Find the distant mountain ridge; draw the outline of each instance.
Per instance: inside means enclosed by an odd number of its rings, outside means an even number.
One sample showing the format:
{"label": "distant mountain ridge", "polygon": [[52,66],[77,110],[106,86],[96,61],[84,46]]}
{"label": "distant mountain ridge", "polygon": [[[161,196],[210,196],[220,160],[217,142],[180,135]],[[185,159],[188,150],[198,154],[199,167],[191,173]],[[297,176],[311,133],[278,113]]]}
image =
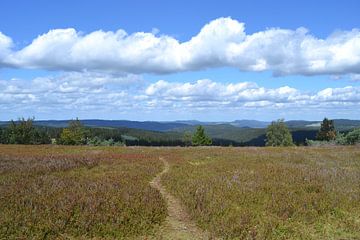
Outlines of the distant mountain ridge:
{"label": "distant mountain ridge", "polygon": [[[87,120],[80,120],[82,124],[88,127],[102,127],[115,128],[124,127],[129,128],[163,132],[176,128],[188,126],[188,124],[179,123],[175,122],[166,122],[146,121],[140,122],[142,121],[119,120],[102,120],[91,119]],[[35,124],[38,125],[56,127],[66,127],[69,121],[70,120],[51,121],[53,120],[46,120],[42,121],[35,121]]]}
{"label": "distant mountain ridge", "polygon": [[266,127],[271,123],[269,122],[254,120],[249,120],[245,119],[243,120],[236,120],[232,122],[229,123],[232,125],[238,127],[256,128],[264,128]]}
{"label": "distant mountain ridge", "polygon": [[[79,120],[86,126],[91,127],[116,128],[121,127],[163,132],[170,131],[177,131],[180,129],[186,129],[192,126],[200,125],[209,126],[214,126],[219,129],[224,128],[224,125],[232,126],[238,128],[265,128],[272,122],[245,119],[226,122],[227,121],[219,122],[205,122],[194,120],[161,121],[142,121],[120,120],[112,120],[90,119]],[[306,129],[319,129],[321,121],[292,120],[285,122],[289,128]],[[338,130],[345,130],[360,127],[360,120],[340,119],[334,119],[335,125]],[[57,127],[67,127],[69,120],[37,120],[33,123],[38,126]],[[8,124],[8,121],[0,121],[0,125],[4,125]]]}
{"label": "distant mountain ridge", "polygon": [[[160,122],[162,121],[141,121],[119,120],[108,120],[86,119],[80,121],[88,127],[101,129],[110,133],[118,132],[124,139],[140,141],[143,144],[159,144],[163,141],[173,144],[181,144],[185,132],[194,132],[197,125],[203,125],[207,134],[212,138],[215,145],[220,145],[227,146],[231,145],[236,146],[265,146],[266,128],[271,122],[252,120],[238,120],[230,122],[204,122],[193,120]],[[315,139],[320,125],[321,121],[290,120],[285,122],[289,127],[293,137],[294,142],[299,145],[305,144],[305,139]],[[335,124],[337,131],[348,131],[355,128],[360,127],[360,120],[338,119],[334,119]],[[41,127],[60,128],[67,127],[69,120],[41,120],[33,122],[35,125]],[[6,126],[10,121],[0,121],[0,127]]]}

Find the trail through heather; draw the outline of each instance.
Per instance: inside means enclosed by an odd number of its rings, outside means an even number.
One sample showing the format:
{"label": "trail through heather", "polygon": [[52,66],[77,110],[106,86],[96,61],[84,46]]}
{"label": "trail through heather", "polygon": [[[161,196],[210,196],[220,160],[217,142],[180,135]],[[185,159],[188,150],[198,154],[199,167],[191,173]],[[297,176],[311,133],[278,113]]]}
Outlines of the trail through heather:
{"label": "trail through heather", "polygon": [[187,239],[185,240],[197,239],[201,240],[210,239],[207,233],[204,232],[196,226],[196,224],[192,221],[184,208],[179,200],[166,191],[165,187],[161,183],[161,176],[168,172],[170,168],[168,161],[165,158],[161,157],[159,158],[164,164],[164,170],[155,177],[150,183],[152,187],[160,191],[165,200],[167,204],[168,215],[165,221],[165,223],[161,231],[162,235],[162,239],[169,239],[178,240]]}

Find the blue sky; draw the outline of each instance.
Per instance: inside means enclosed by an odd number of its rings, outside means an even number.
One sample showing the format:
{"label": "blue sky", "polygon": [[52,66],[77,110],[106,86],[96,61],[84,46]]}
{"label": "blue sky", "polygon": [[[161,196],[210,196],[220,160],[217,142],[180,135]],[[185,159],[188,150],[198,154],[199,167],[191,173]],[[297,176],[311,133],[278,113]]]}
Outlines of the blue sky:
{"label": "blue sky", "polygon": [[161,120],[190,119],[217,121],[240,119],[270,120],[279,118],[294,119],[320,119],[324,117],[359,119],[360,95],[360,19],[358,15],[360,1],[237,1],[12,1],[1,1],[0,29],[0,120],[25,116],[34,116],[38,119],[99,118],[106,119]]}

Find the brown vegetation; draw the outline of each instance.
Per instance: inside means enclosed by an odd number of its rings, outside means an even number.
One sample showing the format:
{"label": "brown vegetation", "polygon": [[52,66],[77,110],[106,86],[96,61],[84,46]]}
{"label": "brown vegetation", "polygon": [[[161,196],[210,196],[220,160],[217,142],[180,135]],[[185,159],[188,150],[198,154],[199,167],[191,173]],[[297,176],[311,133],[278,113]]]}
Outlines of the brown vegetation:
{"label": "brown vegetation", "polygon": [[46,239],[78,237],[87,238],[121,238],[153,234],[157,226],[163,222],[166,216],[166,208],[165,203],[158,191],[150,187],[148,183],[162,167],[162,163],[158,161],[158,157],[150,153],[144,153],[138,150],[127,148],[54,147],[34,146],[0,146],[0,239]]}
{"label": "brown vegetation", "polygon": [[[177,219],[176,226],[187,226],[182,229],[182,236],[176,236],[179,240],[189,235],[189,231],[198,227],[210,234],[210,238],[231,239],[360,239],[360,150],[358,146],[342,147],[241,148],[200,147],[194,148],[157,148],[38,146],[0,145],[0,239],[52,239],[56,238],[87,239],[91,238],[108,239],[138,238],[143,239],[170,239],[169,219]],[[164,163],[158,157],[166,159],[170,166],[162,175],[158,175],[164,168]],[[187,227],[194,222],[198,225],[193,228]],[[174,201],[167,199],[169,195]],[[164,198],[159,191],[163,191]]]}
{"label": "brown vegetation", "polygon": [[360,149],[355,147],[309,148],[193,148],[173,150],[170,157],[171,169],[163,178],[163,182],[172,194],[181,200],[200,227],[211,232],[213,236],[217,236],[226,239],[360,239]]}

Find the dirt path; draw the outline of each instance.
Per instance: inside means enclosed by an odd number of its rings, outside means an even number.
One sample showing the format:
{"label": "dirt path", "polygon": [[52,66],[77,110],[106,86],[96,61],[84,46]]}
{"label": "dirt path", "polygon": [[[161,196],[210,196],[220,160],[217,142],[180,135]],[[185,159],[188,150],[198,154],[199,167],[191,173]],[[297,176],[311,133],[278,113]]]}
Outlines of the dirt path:
{"label": "dirt path", "polygon": [[205,233],[197,227],[195,223],[191,219],[182,206],[180,201],[166,191],[164,187],[161,183],[161,176],[169,171],[170,167],[168,163],[165,158],[160,157],[159,159],[163,161],[164,165],[164,170],[153,179],[150,183],[151,186],[160,191],[165,200],[167,204],[168,213],[168,217],[166,218],[165,223],[161,231],[162,235],[162,239],[182,240],[182,239],[186,240],[197,239],[201,240],[210,239],[207,233]]}

